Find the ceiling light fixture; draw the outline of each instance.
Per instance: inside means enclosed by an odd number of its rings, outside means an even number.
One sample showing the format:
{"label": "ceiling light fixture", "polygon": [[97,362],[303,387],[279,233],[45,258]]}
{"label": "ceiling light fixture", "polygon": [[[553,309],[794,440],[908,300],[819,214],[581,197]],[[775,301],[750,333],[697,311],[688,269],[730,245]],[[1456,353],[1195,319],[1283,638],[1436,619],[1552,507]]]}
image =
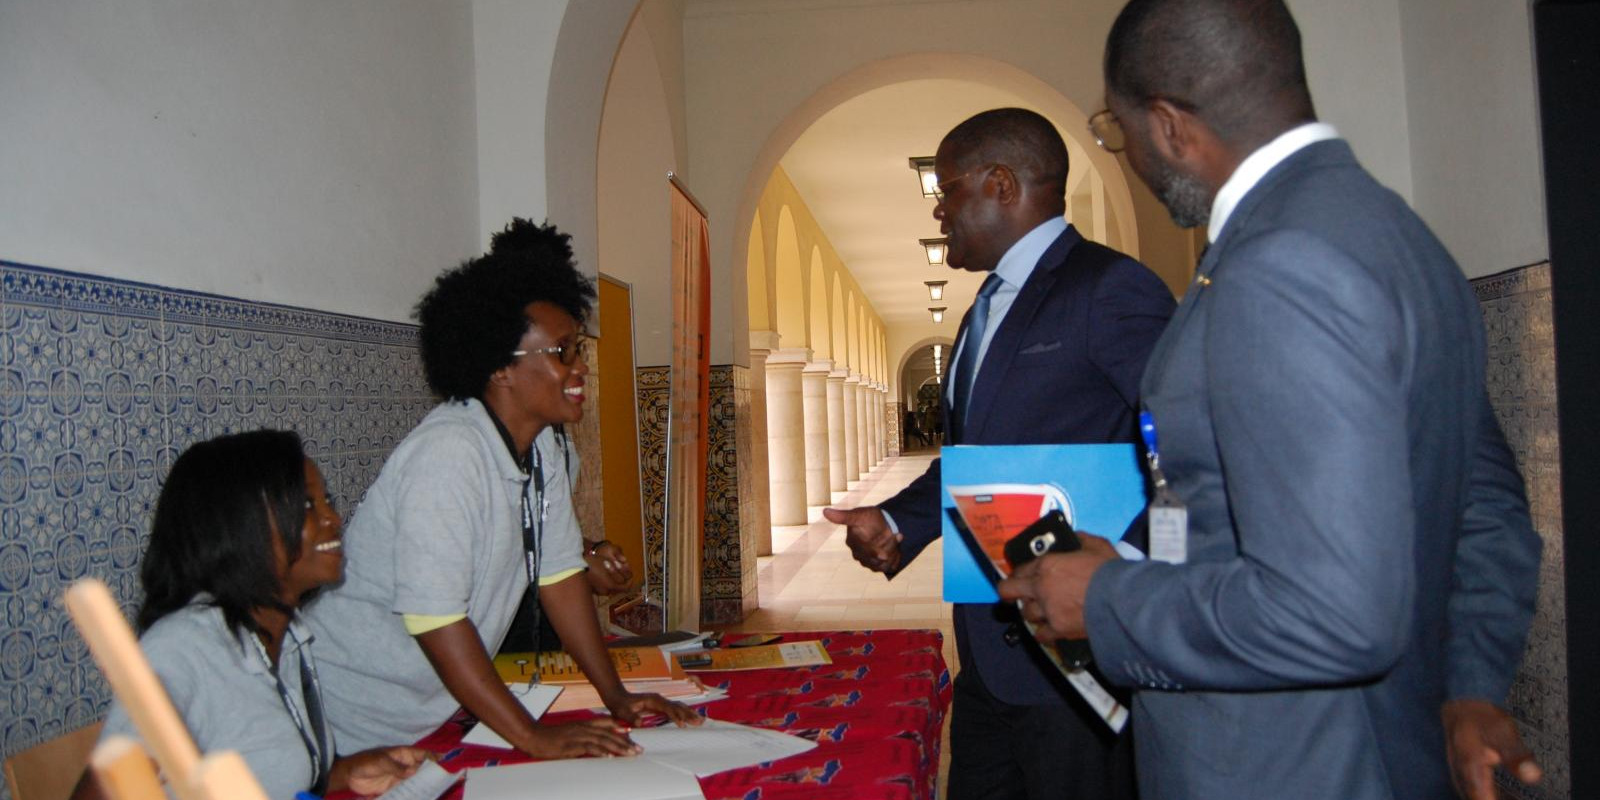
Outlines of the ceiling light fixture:
{"label": "ceiling light fixture", "polygon": [[948,238],[942,237],[936,238],[918,239],[924,249],[928,263],[932,266],[940,266],[945,264]]}
{"label": "ceiling light fixture", "polygon": [[948,281],[940,281],[923,281],[928,289],[930,301],[939,301],[943,299],[944,289]]}
{"label": "ceiling light fixture", "polygon": [[930,307],[929,310],[932,316],[932,321],[937,324],[942,323],[944,318],[944,313],[947,307]]}
{"label": "ceiling light fixture", "polygon": [[913,157],[909,159],[909,167],[917,172],[922,195],[927,198],[935,198],[938,191],[938,185],[935,173],[933,157]]}

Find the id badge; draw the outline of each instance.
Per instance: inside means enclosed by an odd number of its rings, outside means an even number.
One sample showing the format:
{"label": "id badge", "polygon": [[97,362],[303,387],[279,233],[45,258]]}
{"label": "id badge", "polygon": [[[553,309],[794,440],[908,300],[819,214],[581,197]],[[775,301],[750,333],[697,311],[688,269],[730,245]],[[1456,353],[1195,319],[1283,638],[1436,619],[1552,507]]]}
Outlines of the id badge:
{"label": "id badge", "polygon": [[1148,525],[1149,557],[1154,560],[1175,564],[1184,564],[1187,558],[1188,516],[1187,507],[1166,487],[1162,487],[1156,494],[1148,510]]}

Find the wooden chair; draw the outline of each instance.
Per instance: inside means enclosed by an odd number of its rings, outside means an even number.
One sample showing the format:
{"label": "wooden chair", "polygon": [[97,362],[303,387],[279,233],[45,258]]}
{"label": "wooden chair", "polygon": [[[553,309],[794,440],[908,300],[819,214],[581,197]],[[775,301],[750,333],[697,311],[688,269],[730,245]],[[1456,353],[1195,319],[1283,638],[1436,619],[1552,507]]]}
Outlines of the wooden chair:
{"label": "wooden chair", "polygon": [[[122,616],[105,584],[95,579],[78,580],[65,594],[66,607],[104,674],[180,800],[267,800],[264,792],[241,757],[235,752],[219,752],[202,759],[193,741],[137,643],[132,631]],[[109,741],[103,755],[106,772],[115,790],[128,792],[124,795],[111,795],[118,800],[164,799],[164,793],[149,794],[150,782],[144,773],[154,774],[146,758],[142,766],[136,763],[144,754],[139,745],[112,747]],[[95,771],[101,775],[99,760]]]}
{"label": "wooden chair", "polygon": [[[115,736],[96,747],[90,761],[90,768],[94,771],[102,794],[109,800],[167,800],[167,795],[155,771],[154,762],[138,741],[122,736]],[[234,797],[236,789],[254,781],[247,765],[236,752],[224,751],[201,757],[197,767],[199,789],[204,796],[216,800]]]}
{"label": "wooden chair", "polygon": [[95,747],[89,764],[97,779],[102,793],[110,800],[165,800],[166,796],[149,755],[137,741],[124,736],[115,736]]}
{"label": "wooden chair", "polygon": [[99,735],[102,724],[96,723],[38,745],[5,760],[3,769],[13,800],[68,800]]}

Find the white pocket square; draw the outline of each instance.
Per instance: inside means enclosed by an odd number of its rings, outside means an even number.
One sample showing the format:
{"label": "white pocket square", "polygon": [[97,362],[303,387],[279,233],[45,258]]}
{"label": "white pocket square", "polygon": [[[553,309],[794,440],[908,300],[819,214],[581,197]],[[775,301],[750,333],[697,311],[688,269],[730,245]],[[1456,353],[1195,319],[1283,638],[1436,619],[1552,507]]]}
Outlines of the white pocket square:
{"label": "white pocket square", "polygon": [[1060,349],[1062,346],[1060,340],[1037,343],[1029,346],[1019,351],[1018,356],[1026,356],[1051,352]]}

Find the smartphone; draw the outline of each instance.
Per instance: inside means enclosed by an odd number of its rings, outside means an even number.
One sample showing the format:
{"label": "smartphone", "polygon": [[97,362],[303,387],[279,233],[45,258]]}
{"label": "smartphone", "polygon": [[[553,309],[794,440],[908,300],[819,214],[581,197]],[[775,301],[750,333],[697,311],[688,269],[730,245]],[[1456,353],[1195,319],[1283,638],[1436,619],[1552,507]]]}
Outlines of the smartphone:
{"label": "smartphone", "polygon": [[782,636],[778,634],[753,634],[726,645],[730,648],[739,648],[761,646],[776,643],[782,640]]}
{"label": "smartphone", "polygon": [[[1013,571],[1025,564],[1047,553],[1068,553],[1081,549],[1081,542],[1061,510],[1052,510],[1004,544],[1004,554]],[[1055,641],[1055,646],[1062,660],[1069,668],[1076,669],[1087,666],[1092,660],[1092,652],[1086,639],[1066,640]]]}
{"label": "smartphone", "polygon": [[1052,510],[1004,544],[1004,554],[1013,571],[1024,564],[1048,553],[1060,553],[1073,552],[1081,549],[1081,542],[1061,510]]}

